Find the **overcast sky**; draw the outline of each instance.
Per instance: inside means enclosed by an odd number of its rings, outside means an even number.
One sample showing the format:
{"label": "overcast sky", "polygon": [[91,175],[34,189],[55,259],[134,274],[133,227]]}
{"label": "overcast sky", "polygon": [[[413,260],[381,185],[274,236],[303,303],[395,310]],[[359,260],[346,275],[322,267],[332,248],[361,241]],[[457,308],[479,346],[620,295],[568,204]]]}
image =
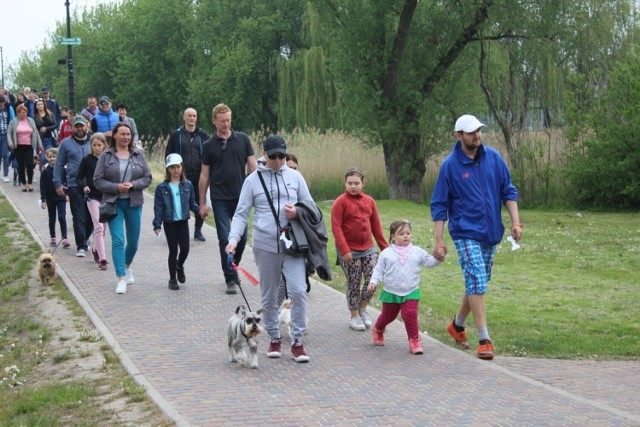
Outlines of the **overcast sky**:
{"label": "overcast sky", "polygon": [[[56,22],[63,22],[66,26],[66,0],[1,0],[0,13],[0,45],[2,49],[3,62],[5,73],[5,80],[7,80],[7,70],[10,65],[16,65],[22,51],[35,51],[42,46],[56,26]],[[89,8],[98,4],[116,3],[116,0],[69,0],[71,10]]]}

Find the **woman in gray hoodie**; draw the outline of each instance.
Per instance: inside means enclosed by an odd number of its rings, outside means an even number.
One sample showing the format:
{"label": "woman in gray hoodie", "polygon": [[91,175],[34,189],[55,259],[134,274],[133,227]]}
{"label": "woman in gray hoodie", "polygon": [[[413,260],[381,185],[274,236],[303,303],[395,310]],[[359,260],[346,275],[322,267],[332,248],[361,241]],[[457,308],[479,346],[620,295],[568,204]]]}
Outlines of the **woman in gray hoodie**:
{"label": "woman in gray hoodie", "polygon": [[[281,357],[281,337],[278,320],[277,294],[281,275],[285,277],[292,302],[291,313],[292,324],[291,351],[294,360],[299,363],[308,362],[309,358],[302,344],[302,338],[306,330],[307,309],[306,276],[305,258],[287,255],[282,252],[280,241],[284,236],[280,227],[286,228],[290,221],[298,216],[294,205],[299,201],[313,201],[305,181],[301,174],[286,165],[286,142],[281,136],[271,135],[263,142],[263,156],[257,161],[257,170],[247,177],[243,185],[238,204],[232,221],[226,253],[233,253],[247,225],[251,208],[255,209],[252,228],[254,256],[259,270],[261,293],[261,303],[264,310],[264,325],[271,339],[266,357],[275,358]],[[279,227],[274,215],[278,216]]]}

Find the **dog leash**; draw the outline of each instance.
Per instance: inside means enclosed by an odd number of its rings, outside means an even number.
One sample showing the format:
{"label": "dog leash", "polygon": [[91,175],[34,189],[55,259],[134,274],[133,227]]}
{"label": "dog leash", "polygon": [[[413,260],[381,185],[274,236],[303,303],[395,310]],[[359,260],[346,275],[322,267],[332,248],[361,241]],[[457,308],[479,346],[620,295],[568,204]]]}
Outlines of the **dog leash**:
{"label": "dog leash", "polygon": [[59,241],[58,242],[54,248],[50,253],[52,254],[56,253],[55,252],[58,248],[64,239],[62,239]]}
{"label": "dog leash", "polygon": [[[258,283],[257,279],[254,277],[247,271],[243,268],[236,265],[233,260],[234,258],[234,254],[229,252],[227,260],[227,266],[232,269],[241,271],[247,278],[252,284],[257,285]],[[240,281],[238,281],[238,286],[249,311],[252,311],[249,303],[245,295],[241,285]]]}

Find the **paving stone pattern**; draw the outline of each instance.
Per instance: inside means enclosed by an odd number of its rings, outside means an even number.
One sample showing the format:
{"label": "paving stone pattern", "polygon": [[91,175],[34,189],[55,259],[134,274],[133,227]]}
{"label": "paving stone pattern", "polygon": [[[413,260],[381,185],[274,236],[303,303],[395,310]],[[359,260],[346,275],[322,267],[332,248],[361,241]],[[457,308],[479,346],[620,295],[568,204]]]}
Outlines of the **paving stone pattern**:
{"label": "paving stone pattern", "polygon": [[[226,344],[226,321],[238,305],[244,303],[241,294],[227,296],[220,268],[215,229],[205,225],[206,243],[193,242],[186,266],[187,283],[178,291],[168,290],[167,246],[163,235],[158,239],[152,231],[153,199],[147,194],[143,211],[143,226],[139,250],[133,265],[136,281],[123,296],[115,293],[117,281],[111,263],[107,272],[99,271],[91,256],[76,259],[70,211],[67,216],[71,249],[55,251],[63,280],[136,380],[145,386],[149,394],[179,426],[314,425],[355,426],[489,425],[494,426],[531,425],[640,425],[639,393],[640,363],[548,360],[500,357],[497,343],[498,357],[492,362],[477,360],[474,355],[423,336],[424,356],[411,356],[402,323],[396,322],[389,326],[384,347],[372,346],[370,332],[356,332],[348,329],[348,313],[344,295],[316,281],[309,296],[309,332],[303,343],[312,360],[307,364],[296,364],[291,360],[288,341],[283,341],[283,359],[269,359],[264,356],[268,341],[266,336],[260,338],[258,371],[230,364]],[[46,211],[37,207],[38,192],[23,193],[9,182],[0,186],[34,236],[46,247],[49,240]],[[259,308],[259,289],[244,281],[243,288],[252,308]],[[252,250],[248,249],[241,265],[257,276]],[[110,262],[110,242],[107,238],[107,254]],[[371,309],[374,319],[379,314]]]}

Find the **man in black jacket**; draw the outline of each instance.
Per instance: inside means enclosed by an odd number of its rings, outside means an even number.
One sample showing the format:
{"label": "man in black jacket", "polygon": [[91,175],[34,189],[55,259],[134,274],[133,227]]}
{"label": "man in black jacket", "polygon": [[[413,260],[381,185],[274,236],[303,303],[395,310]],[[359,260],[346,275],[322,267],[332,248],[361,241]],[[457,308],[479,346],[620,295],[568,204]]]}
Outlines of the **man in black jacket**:
{"label": "man in black jacket", "polygon": [[[173,153],[181,154],[183,161],[183,165],[186,177],[192,184],[196,195],[199,195],[199,182],[201,170],[202,150],[204,142],[208,140],[209,136],[207,132],[197,126],[197,113],[195,109],[191,108],[187,108],[183,114],[184,125],[173,132],[170,136],[165,153],[165,157]],[[194,240],[203,241],[207,241],[202,233],[203,218],[199,215],[195,215],[195,223]]]}

